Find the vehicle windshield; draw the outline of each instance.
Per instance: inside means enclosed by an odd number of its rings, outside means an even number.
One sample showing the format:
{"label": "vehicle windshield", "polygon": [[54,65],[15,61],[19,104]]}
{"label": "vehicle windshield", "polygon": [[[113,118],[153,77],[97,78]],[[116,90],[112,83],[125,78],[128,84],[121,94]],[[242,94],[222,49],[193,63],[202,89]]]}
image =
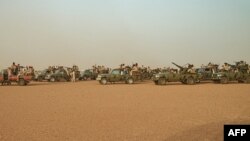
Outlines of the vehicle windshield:
{"label": "vehicle windshield", "polygon": [[110,73],[117,75],[121,74],[120,73],[120,70],[114,70]]}
{"label": "vehicle windshield", "polygon": [[46,69],[40,72],[43,74],[47,73],[48,70]]}
{"label": "vehicle windshield", "polygon": [[196,69],[197,74],[198,73],[200,73],[204,72],[204,69],[200,68],[198,69]]}
{"label": "vehicle windshield", "polygon": [[60,70],[56,70],[55,73],[60,73],[62,71]]}
{"label": "vehicle windshield", "polygon": [[85,73],[85,71],[81,71],[80,73],[81,75]]}
{"label": "vehicle windshield", "polygon": [[85,70],[84,73],[90,73],[92,71],[89,70]]}

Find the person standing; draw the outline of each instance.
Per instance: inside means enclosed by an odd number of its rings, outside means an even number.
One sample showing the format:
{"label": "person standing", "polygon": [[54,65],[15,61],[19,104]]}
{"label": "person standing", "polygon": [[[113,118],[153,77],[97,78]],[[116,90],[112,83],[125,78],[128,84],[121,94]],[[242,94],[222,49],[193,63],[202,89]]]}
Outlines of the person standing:
{"label": "person standing", "polygon": [[9,67],[7,71],[8,75],[8,80],[10,81],[11,76],[12,74],[12,70],[10,69],[13,69]]}
{"label": "person standing", "polygon": [[72,82],[76,82],[75,71],[74,69],[72,72]]}

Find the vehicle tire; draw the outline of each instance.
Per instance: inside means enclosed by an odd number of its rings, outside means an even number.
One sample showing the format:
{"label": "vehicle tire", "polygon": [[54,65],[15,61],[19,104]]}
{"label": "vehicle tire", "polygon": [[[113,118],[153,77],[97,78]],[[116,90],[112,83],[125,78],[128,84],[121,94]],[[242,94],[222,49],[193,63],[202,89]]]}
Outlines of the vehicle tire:
{"label": "vehicle tire", "polygon": [[[69,78],[65,78],[65,79],[66,82],[70,82],[72,80]],[[76,80],[77,82],[77,79]]]}
{"label": "vehicle tire", "polygon": [[53,77],[51,77],[50,80],[50,82],[55,82],[57,80]]}
{"label": "vehicle tire", "polygon": [[37,81],[41,82],[43,80],[42,77],[38,77],[37,80]]}
{"label": "vehicle tire", "polygon": [[187,80],[187,84],[190,85],[194,85],[195,83],[195,81],[193,77],[188,77]]}
{"label": "vehicle tire", "polygon": [[184,80],[180,82],[183,84],[187,84],[186,80]]}
{"label": "vehicle tire", "polygon": [[228,78],[226,77],[222,77],[220,81],[221,84],[227,84],[228,82]]}
{"label": "vehicle tire", "polygon": [[133,84],[134,82],[135,81],[131,78],[128,78],[127,83],[129,84]]}
{"label": "vehicle tire", "polygon": [[154,81],[155,85],[158,85],[158,81]]}
{"label": "vehicle tire", "polygon": [[85,76],[83,78],[83,80],[87,81],[85,80],[89,79]]}
{"label": "vehicle tire", "polygon": [[100,82],[102,85],[106,85],[107,83],[107,79],[106,78],[102,78],[100,81]]}
{"label": "vehicle tire", "polygon": [[159,78],[158,83],[158,85],[166,85],[166,81],[165,78]]}
{"label": "vehicle tire", "polygon": [[63,82],[67,82],[71,79],[68,79],[63,77],[58,79],[60,80],[58,81]]}
{"label": "vehicle tire", "polygon": [[220,80],[213,80],[213,82],[217,84],[220,83]]}
{"label": "vehicle tire", "polygon": [[239,80],[238,79],[238,83],[243,83],[247,81]]}
{"label": "vehicle tire", "polygon": [[250,75],[248,78],[247,76],[246,83],[250,83]]}
{"label": "vehicle tire", "polygon": [[25,86],[26,84],[25,80],[23,79],[19,79],[18,83],[19,83],[20,86]]}

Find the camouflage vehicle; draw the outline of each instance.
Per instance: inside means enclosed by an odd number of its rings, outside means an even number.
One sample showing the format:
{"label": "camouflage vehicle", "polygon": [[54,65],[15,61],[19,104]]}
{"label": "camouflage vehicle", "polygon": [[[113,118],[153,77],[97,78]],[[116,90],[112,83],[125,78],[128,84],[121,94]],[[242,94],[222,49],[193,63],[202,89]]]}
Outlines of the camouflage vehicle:
{"label": "camouflage vehicle", "polygon": [[83,71],[80,73],[79,81],[80,80],[89,80],[87,79],[95,80],[98,74],[96,73],[94,73],[93,69],[87,69]]}
{"label": "camouflage vehicle", "polygon": [[197,73],[192,73],[188,72],[188,68],[186,67],[182,67],[174,63],[172,63],[180,69],[179,71],[170,71],[161,72],[157,74],[154,75],[153,78],[152,78],[156,85],[164,85],[168,82],[182,82],[183,84],[187,84],[192,85],[199,81],[199,77],[198,77]]}
{"label": "camouflage vehicle", "polygon": [[238,81],[240,83],[250,83],[250,75],[248,71],[248,66],[249,68],[248,64],[242,65],[238,62],[236,62],[236,65],[231,65],[229,64],[230,68],[231,66],[230,70],[226,70],[222,69],[220,72],[216,73],[213,74],[212,79],[215,83],[219,83],[226,84],[230,82],[231,81]]}
{"label": "camouflage vehicle", "polygon": [[36,81],[40,81],[40,82],[44,80],[50,80],[50,75],[48,75],[52,73],[47,69],[46,69],[42,71],[38,71],[35,73],[34,80]]}
{"label": "camouflage vehicle", "polygon": [[106,74],[99,74],[96,79],[96,80],[100,82],[99,83],[104,85],[108,83],[109,82],[113,83],[116,82],[125,82],[127,84],[132,84],[136,81],[142,80],[142,78],[141,74],[136,72],[131,75],[130,76],[129,72],[119,68],[120,69],[113,69],[110,73]]}
{"label": "camouflage vehicle", "polygon": [[12,82],[16,83],[21,86],[25,86],[26,85],[31,81],[33,76],[31,75],[11,75],[9,78],[8,75],[7,69],[3,69],[5,70],[1,70],[0,73],[0,82],[2,85],[7,84],[7,85],[11,85]]}
{"label": "camouflage vehicle", "polygon": [[209,65],[201,68],[197,68],[196,71],[196,72],[198,75],[201,81],[204,80],[212,80],[212,78],[213,74],[218,72],[218,66],[220,65],[214,64],[213,65]]}
{"label": "camouflage vehicle", "polygon": [[66,70],[67,69],[61,68],[57,69],[53,74],[49,75],[47,75],[47,79],[48,79],[48,77],[50,82],[63,81],[70,81],[71,78],[69,74]]}

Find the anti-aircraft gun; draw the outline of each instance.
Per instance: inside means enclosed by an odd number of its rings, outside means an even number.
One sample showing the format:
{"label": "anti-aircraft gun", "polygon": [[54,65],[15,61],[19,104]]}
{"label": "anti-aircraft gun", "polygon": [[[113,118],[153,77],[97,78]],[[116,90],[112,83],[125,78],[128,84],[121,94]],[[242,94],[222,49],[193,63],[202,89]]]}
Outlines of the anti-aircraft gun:
{"label": "anti-aircraft gun", "polygon": [[236,65],[235,65],[237,68],[239,72],[246,73],[248,72],[249,66],[246,62],[242,61],[235,62]]}
{"label": "anti-aircraft gun", "polygon": [[199,82],[199,79],[197,73],[188,73],[188,69],[187,67],[183,67],[176,64],[177,63],[172,62],[172,64],[173,64],[180,69],[179,73],[174,72],[170,71],[165,72],[161,73],[160,73],[153,75],[153,79],[152,79],[155,83],[157,85],[164,85],[168,82],[182,82],[183,84],[187,84],[192,85],[196,83],[197,82]]}
{"label": "anti-aircraft gun", "polygon": [[184,67],[177,65],[176,63],[172,62],[172,64],[173,64],[181,70],[179,71],[183,71]]}
{"label": "anti-aircraft gun", "polygon": [[[177,65],[177,64],[173,62],[171,63],[180,69],[180,73],[184,74],[188,73],[188,69],[190,68],[179,66],[181,65]],[[189,65],[190,65],[190,64],[189,63]]]}
{"label": "anti-aircraft gun", "polygon": [[232,65],[227,63],[227,65],[231,67],[230,71],[223,71],[213,74],[213,78],[212,78],[214,82],[218,82],[224,84],[228,83],[230,81],[238,81],[240,83],[250,83],[250,74],[248,72],[248,64],[244,63],[246,62],[241,61],[239,62],[235,62],[235,65]]}

